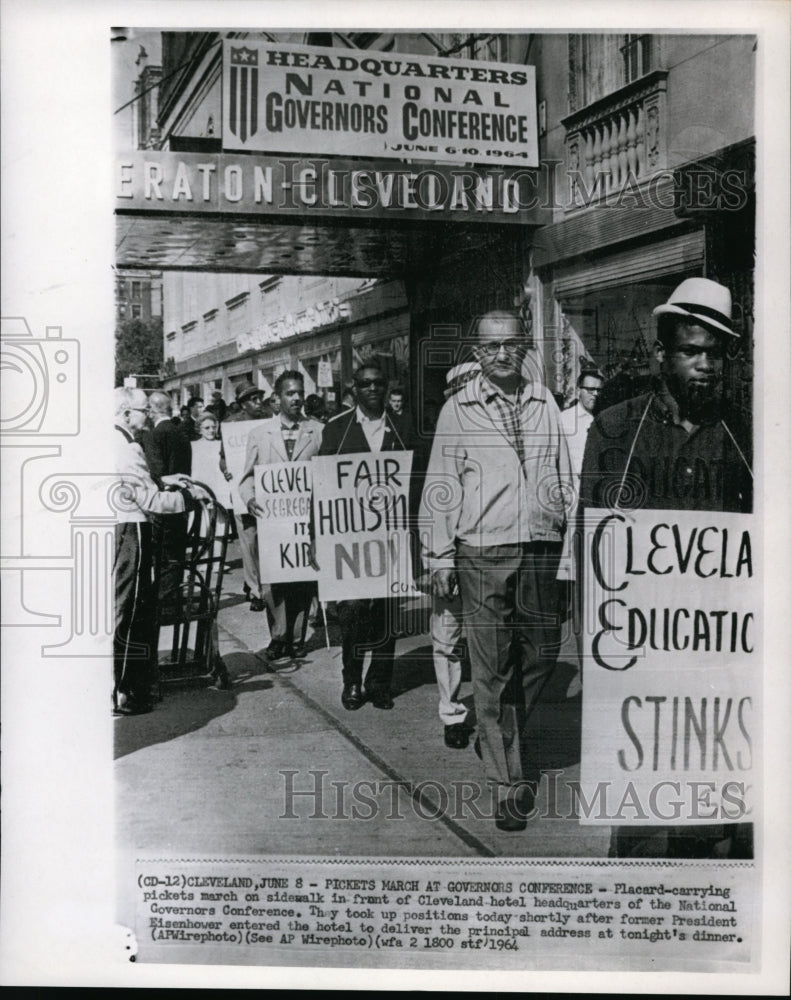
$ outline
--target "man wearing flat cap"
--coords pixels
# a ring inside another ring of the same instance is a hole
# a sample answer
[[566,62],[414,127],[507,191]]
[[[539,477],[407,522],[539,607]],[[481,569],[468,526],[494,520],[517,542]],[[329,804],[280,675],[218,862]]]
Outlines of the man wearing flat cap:
[[[731,296],[728,289],[714,281],[696,277],[682,281],[666,302],[653,310],[658,319],[655,355],[661,369],[654,390],[601,411],[589,430],[584,454],[580,498],[582,507],[749,513],[752,509],[752,483],[750,433],[736,414],[730,412],[722,395],[723,362],[727,346],[737,341],[731,320]],[[614,857],[751,857],[751,824],[613,827],[610,854]]]

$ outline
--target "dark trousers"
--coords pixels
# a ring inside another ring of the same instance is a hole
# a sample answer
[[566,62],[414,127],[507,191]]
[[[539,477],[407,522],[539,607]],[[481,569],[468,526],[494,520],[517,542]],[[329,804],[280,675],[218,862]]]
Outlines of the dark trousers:
[[149,700],[156,675],[155,624],[155,604],[152,577],[152,528],[146,521],[115,524],[115,550],[114,573],[115,599],[114,664],[114,700],[119,693],[141,701]]
[[501,794],[524,779],[521,750],[526,721],[555,665],[560,642],[556,576],[561,547],[560,543],[533,543],[480,547],[457,544],[456,564],[463,609],[462,618],[470,656],[473,693],[482,757],[487,780],[497,784]]
[[299,641],[304,641],[308,614],[313,598],[317,593],[317,584],[313,581],[271,584],[271,592],[275,610],[274,623],[271,630],[273,640],[283,640],[290,645],[295,641],[294,630],[299,614],[303,615]]
[[159,575],[158,598],[161,609],[176,609],[180,602],[187,539],[188,513],[181,513],[156,516],[153,521],[153,536],[154,551],[159,555]]
[[380,599],[339,601],[336,606],[342,637],[343,684],[361,684],[364,657],[367,649],[371,649],[371,659],[365,680],[365,686],[368,691],[389,690],[393,673],[395,641],[395,617],[397,610],[397,601],[387,598]]

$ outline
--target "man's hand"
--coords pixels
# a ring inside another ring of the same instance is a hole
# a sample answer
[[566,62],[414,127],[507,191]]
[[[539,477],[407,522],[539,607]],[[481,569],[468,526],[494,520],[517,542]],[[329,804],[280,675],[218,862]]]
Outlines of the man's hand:
[[254,499],[250,499],[247,504],[247,510],[250,515],[257,518],[264,518],[264,512]]
[[458,581],[456,572],[452,569],[439,569],[434,572],[432,581],[434,593],[437,597],[446,601],[450,601],[458,592]]
[[184,474],[169,474],[161,477],[162,483],[167,486],[173,486],[179,488],[184,488],[189,486],[191,482],[190,478]]

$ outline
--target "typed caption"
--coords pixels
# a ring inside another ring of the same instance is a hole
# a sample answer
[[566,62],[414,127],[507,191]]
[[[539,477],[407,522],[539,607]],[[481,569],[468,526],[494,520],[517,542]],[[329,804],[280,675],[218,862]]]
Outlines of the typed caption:
[[368,862],[252,861],[137,861],[136,929],[140,961],[267,965],[303,964],[481,968],[562,968],[572,955],[580,968],[614,968],[649,959],[654,969],[748,970],[752,954],[753,918],[749,889],[750,863],[718,864],[500,862],[491,866],[413,862],[408,866]]

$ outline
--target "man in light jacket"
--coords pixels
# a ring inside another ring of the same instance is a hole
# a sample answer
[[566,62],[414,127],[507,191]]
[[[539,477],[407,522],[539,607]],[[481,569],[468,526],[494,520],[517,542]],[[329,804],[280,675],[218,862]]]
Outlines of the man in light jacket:
[[116,468],[120,483],[116,507],[114,579],[115,593],[114,671],[113,710],[115,715],[135,715],[150,711],[152,706],[152,689],[156,680],[156,595],[153,591],[153,573],[152,516],[183,513],[188,492],[199,498],[204,495],[186,475],[174,474],[160,476],[161,488],[153,479],[139,439],[149,413],[149,403],[145,392],[141,389],[120,387],[115,392]]
[[[239,486],[240,494],[247,507],[250,516],[260,519],[265,514],[255,499],[255,483],[254,472],[256,465],[295,461],[307,461],[319,451],[324,425],[319,422],[306,417],[301,413],[304,402],[304,378],[298,370],[287,370],[280,374],[275,383],[275,395],[278,400],[278,413],[254,428],[248,435],[245,466]],[[311,581],[286,583],[271,582],[273,609],[270,630],[273,638],[267,651],[273,661],[283,658],[299,657],[304,654],[304,646],[301,640],[295,641],[293,632],[297,618],[302,612],[304,633],[304,623],[317,586]],[[265,523],[257,537],[265,537]]]
[[434,592],[445,601],[460,592],[472,671],[472,681],[479,736],[476,746],[496,795],[496,827],[509,831],[524,829],[533,801],[532,789],[524,780],[521,749],[527,718],[555,664],[560,638],[556,598],[556,575],[571,495],[569,457],[556,403],[545,386],[524,379],[523,366],[529,346],[517,314],[493,310],[473,322],[474,354],[482,371],[446,402],[439,416],[421,502],[422,557],[432,574]]

